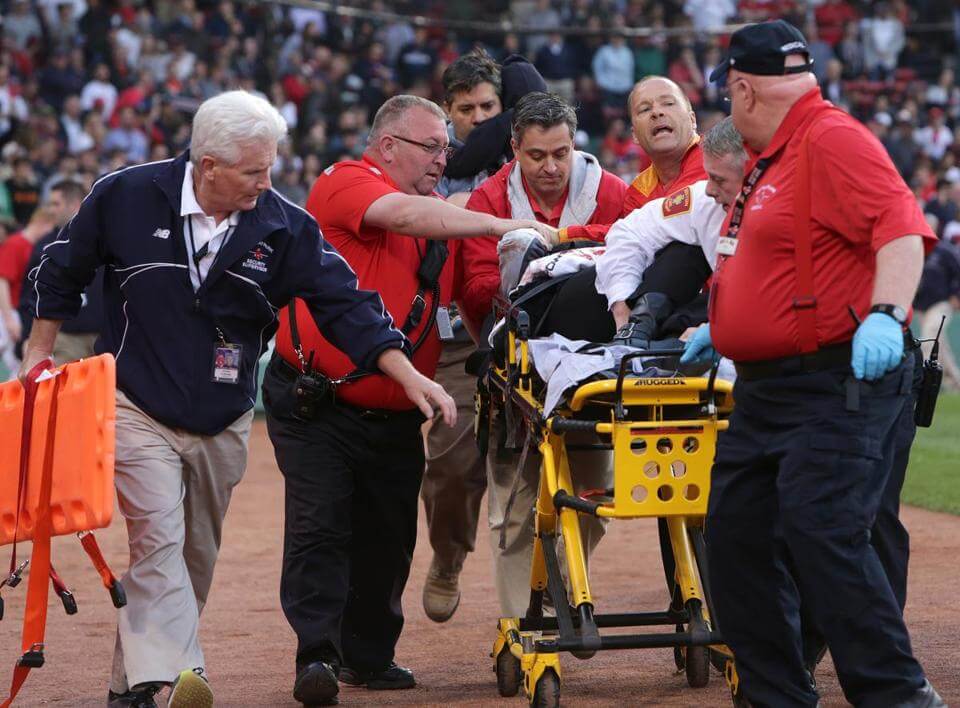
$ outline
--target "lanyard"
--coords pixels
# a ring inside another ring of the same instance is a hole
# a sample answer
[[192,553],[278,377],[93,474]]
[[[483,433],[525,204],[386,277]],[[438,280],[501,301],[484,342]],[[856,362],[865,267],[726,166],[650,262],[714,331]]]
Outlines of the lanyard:
[[[202,276],[200,268],[200,261],[208,254],[210,250],[209,246],[213,239],[202,245],[198,250],[195,245],[194,232],[192,222],[192,214],[186,217],[188,227],[191,250],[191,259],[196,270],[198,281],[198,292],[206,279]],[[235,225],[230,225],[224,235],[220,246],[210,267],[212,268],[235,228]]]
[[767,169],[773,156],[758,160],[745,181],[737,198],[733,206],[726,236],[728,238],[736,239],[740,228],[746,202]]

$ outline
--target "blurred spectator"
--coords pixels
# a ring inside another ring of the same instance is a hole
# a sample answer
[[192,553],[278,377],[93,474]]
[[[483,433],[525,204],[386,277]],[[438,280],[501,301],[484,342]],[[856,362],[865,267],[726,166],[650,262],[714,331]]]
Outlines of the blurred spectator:
[[823,41],[834,47],[844,38],[847,25],[854,25],[858,18],[855,10],[847,0],[824,0],[814,11],[814,17]]
[[[519,18],[522,25],[531,27],[540,28],[547,31],[561,27],[561,18],[559,13],[552,7],[551,0],[536,0],[535,10],[525,16],[521,15]],[[532,34],[527,37],[526,46],[526,56],[536,57],[538,50],[550,40],[547,34]]]
[[830,61],[834,59],[835,55],[833,50],[831,44],[820,38],[817,26],[815,22],[809,22],[806,26],[804,33],[807,40],[808,46],[809,54],[814,63],[812,70],[818,82],[822,83],[827,73],[827,68]]
[[924,127],[917,129],[914,134],[914,141],[926,155],[935,160],[942,159],[948,148],[953,144],[954,138],[952,131],[946,126],[944,112],[940,107],[933,107],[927,112],[928,124]]
[[[665,50],[666,41],[663,35],[654,33],[648,37],[640,39],[634,52],[635,70],[635,80],[637,81],[649,75],[663,76],[667,71],[667,58]],[[663,28],[662,23],[655,23],[651,25],[651,29]]]
[[698,32],[708,32],[713,31],[727,24],[737,13],[737,5],[735,0],[686,0],[683,4],[683,11],[690,19],[694,29]]
[[890,78],[897,65],[898,58],[905,45],[905,34],[903,22],[895,15],[889,2],[877,2],[874,11],[874,17],[863,20],[864,45],[866,56],[866,68],[873,78],[883,80]]
[[0,62],[0,148],[10,139],[15,128],[19,123],[27,120],[29,113],[27,104],[16,87],[11,82],[10,72],[7,66]]
[[884,144],[892,160],[902,176],[909,182],[914,169],[918,148],[913,138],[913,120],[909,111],[902,110],[896,115],[895,128],[889,135],[888,139]]
[[81,92],[84,85],[84,76],[69,65],[69,53],[64,50],[56,50],[50,58],[49,65],[41,71],[39,81],[40,96],[51,107],[59,113],[62,109],[64,100],[68,95]]
[[844,106],[848,103],[845,91],[844,82],[842,77],[843,67],[842,63],[836,59],[829,59],[825,67],[824,76],[820,79],[821,85],[821,91],[824,98],[839,106]]
[[626,99],[634,84],[635,68],[634,57],[622,34],[613,33],[607,43],[600,47],[594,56],[592,63],[593,76],[602,93],[603,102],[609,116],[624,115]]
[[21,320],[17,312],[20,300],[22,285],[35,244],[55,226],[55,218],[49,210],[41,208],[35,210],[29,221],[22,231],[10,235],[0,245],[0,323],[12,345],[20,341],[22,332]]
[[9,5],[10,11],[3,19],[2,28],[4,37],[15,50],[25,51],[31,43],[40,41],[42,34],[42,28],[39,20],[27,0],[11,0]]
[[924,213],[934,215],[937,220],[937,226],[934,230],[936,231],[937,235],[942,237],[943,229],[948,223],[957,219],[958,213],[958,205],[951,198],[951,190],[953,186],[948,180],[942,178],[937,181],[937,191],[935,195],[924,207]]
[[437,63],[437,56],[435,51],[428,43],[427,29],[419,26],[415,32],[414,39],[402,47],[396,60],[398,80],[402,88],[407,89],[419,81],[429,80]]
[[560,95],[569,103],[573,103],[575,80],[578,74],[578,58],[576,48],[565,40],[564,35],[560,33],[553,33],[546,44],[541,47],[535,58],[534,65],[546,82],[549,91]]
[[866,73],[866,52],[860,37],[860,25],[855,22],[848,22],[844,27],[843,37],[836,47],[835,51],[837,56],[843,64],[843,78],[850,79],[859,77]]
[[107,64],[101,63],[96,65],[93,74],[93,78],[83,86],[81,93],[81,107],[83,111],[99,110],[104,120],[109,120],[112,115],[117,102],[118,93],[117,88],[110,82],[110,70]]
[[119,125],[109,130],[106,135],[103,146],[104,150],[109,151],[115,150],[123,152],[127,161],[134,164],[146,161],[149,147],[147,137],[142,128],[140,118],[132,107],[128,106],[121,109],[119,113]]
[[40,196],[39,183],[29,157],[18,157],[13,162],[13,172],[11,177],[6,181],[5,185],[11,201],[14,220],[19,224],[26,225],[39,203]]
[[[955,244],[949,241],[941,241],[926,259],[920,284],[914,302],[914,307],[920,323],[920,335],[922,339],[933,339],[943,324],[943,333],[940,338],[940,355],[945,377],[944,383],[947,390],[960,390],[960,370],[949,343],[949,336],[945,336],[954,312],[960,307],[960,251]],[[926,358],[930,356],[933,343],[925,343],[922,345]]]

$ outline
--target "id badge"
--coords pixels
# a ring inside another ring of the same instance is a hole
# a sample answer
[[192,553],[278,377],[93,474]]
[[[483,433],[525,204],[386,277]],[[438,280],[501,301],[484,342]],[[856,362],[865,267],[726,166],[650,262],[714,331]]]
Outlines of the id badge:
[[449,308],[441,306],[437,308],[436,321],[439,338],[443,341],[448,341],[454,339],[454,333],[449,312]]
[[735,238],[724,236],[719,239],[717,250],[717,253],[724,256],[733,256],[736,252],[739,240]]
[[237,384],[239,379],[239,371],[242,349],[241,345],[226,343],[219,343],[215,348],[214,352],[212,381],[216,383]]

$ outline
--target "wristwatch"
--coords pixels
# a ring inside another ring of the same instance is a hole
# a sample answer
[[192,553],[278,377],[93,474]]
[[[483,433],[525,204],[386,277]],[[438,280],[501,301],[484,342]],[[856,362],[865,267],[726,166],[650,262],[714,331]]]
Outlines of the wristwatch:
[[902,326],[906,326],[907,322],[907,312],[903,307],[892,304],[874,304],[869,311],[870,313],[879,312],[888,315],[893,318],[896,322]]

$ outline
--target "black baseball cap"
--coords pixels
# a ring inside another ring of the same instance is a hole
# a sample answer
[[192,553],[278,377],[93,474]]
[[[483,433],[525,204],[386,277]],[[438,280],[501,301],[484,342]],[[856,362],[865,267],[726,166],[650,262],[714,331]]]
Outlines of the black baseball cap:
[[[798,29],[784,20],[775,20],[745,26],[731,34],[727,58],[711,72],[710,80],[721,86],[725,85],[729,69],[734,68],[745,73],[768,76],[803,73],[811,70],[812,64],[806,39]],[[804,54],[807,60],[803,65],[785,67],[786,57],[794,54]]]

